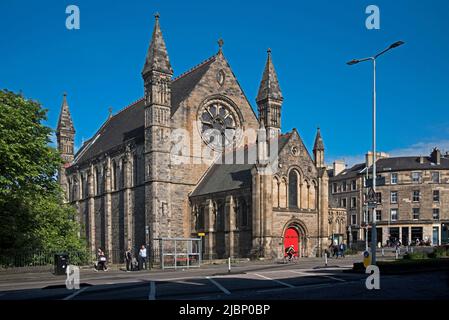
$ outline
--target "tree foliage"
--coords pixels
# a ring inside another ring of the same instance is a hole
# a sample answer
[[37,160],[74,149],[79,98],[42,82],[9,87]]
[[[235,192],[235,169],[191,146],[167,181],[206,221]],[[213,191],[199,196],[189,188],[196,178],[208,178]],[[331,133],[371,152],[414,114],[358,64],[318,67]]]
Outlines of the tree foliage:
[[76,220],[76,211],[71,207],[63,203],[62,192],[56,180],[56,172],[63,162],[57,150],[50,146],[52,129],[42,124],[46,118],[47,110],[43,109],[39,103],[25,98],[21,95],[5,90],[0,90],[0,97],[0,252],[4,252],[24,250],[78,250],[84,247],[83,240],[79,238],[80,227]]

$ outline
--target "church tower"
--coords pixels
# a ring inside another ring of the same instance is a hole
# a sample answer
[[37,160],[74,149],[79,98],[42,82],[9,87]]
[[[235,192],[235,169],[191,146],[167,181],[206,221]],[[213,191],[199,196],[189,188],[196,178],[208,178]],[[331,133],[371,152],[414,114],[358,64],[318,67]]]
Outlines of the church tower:
[[283,98],[280,88],[276,72],[273,65],[271,55],[271,51],[269,48],[267,52],[268,53],[265,67],[256,100],[258,106],[259,116],[259,121],[264,123],[264,125],[267,131],[268,138],[273,138],[280,135],[281,121],[281,109]]
[[324,145],[322,137],[321,138],[320,127],[319,129],[318,127],[316,136],[313,150],[315,166],[319,168],[325,167],[324,160]]
[[67,101],[67,96],[64,92],[63,99],[61,109],[56,132],[57,142],[57,146],[63,160],[63,164],[60,169],[58,173],[58,181],[60,185],[64,191],[67,196],[68,193],[68,187],[67,178],[65,173],[65,169],[74,159],[74,143],[75,131],[69,108]]
[[144,81],[145,97],[145,200],[145,221],[149,231],[146,235],[146,242],[154,238],[168,236],[170,231],[171,207],[170,194],[171,196],[170,184],[171,180],[170,163],[171,108],[171,80],[173,73],[166,47],[160,27],[158,14],[156,14],[151,43],[148,50],[142,76]]

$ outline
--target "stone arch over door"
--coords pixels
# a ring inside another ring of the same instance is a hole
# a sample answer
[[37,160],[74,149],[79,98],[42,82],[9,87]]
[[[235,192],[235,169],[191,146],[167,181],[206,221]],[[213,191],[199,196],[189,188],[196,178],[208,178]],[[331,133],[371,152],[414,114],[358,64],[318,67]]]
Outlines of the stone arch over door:
[[[308,257],[308,231],[305,225],[301,220],[297,219],[292,219],[286,223],[283,228],[281,238],[282,236],[282,256],[285,252],[285,244],[288,242],[293,242],[291,236],[294,235],[293,231],[297,233],[298,237],[298,241],[297,248],[295,245],[295,249],[298,253],[298,257]],[[291,239],[286,239],[286,236],[290,236]]]

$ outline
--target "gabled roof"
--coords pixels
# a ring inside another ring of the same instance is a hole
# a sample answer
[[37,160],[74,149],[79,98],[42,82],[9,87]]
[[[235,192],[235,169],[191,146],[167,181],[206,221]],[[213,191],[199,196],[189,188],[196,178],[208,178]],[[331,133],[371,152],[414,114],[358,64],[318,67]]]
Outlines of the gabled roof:
[[[214,164],[210,167],[194,190],[190,195],[192,197],[239,189],[251,187],[252,179],[251,170],[255,164],[251,163],[244,164]],[[292,135],[292,132],[281,135],[278,139],[278,155],[288,142]],[[242,147],[245,151],[257,154],[255,150],[257,146],[255,143],[248,146]],[[235,152],[236,150],[231,151]]]
[[127,141],[135,139],[139,140],[144,138],[144,99],[140,99],[107,120],[97,132],[92,139],[85,143],[75,156],[74,163],[81,163],[94,157],[106,152],[111,149],[122,144]]
[[[107,151],[123,143],[132,139],[143,139],[144,135],[144,112],[145,102],[143,97],[137,101],[126,107],[121,111],[108,119],[91,139],[89,139],[77,153],[75,157],[74,163],[81,163]],[[215,60],[216,54],[173,80],[171,96],[172,102],[172,107],[171,114],[173,115],[179,107],[180,103],[189,95]]]

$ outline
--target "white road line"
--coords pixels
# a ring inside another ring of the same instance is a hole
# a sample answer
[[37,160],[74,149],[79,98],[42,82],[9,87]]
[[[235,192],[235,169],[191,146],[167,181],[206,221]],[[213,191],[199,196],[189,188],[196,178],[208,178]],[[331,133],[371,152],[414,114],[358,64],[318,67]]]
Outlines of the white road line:
[[327,275],[323,274],[315,273],[309,273],[293,270],[288,270],[293,273],[305,275],[310,276],[322,277],[331,279],[342,282],[344,282],[347,280],[342,279]]
[[257,274],[255,273],[253,274],[259,277],[263,278],[267,280],[270,280],[285,286],[292,288],[296,287],[292,285],[279,280],[270,278],[261,274]]
[[156,300],[156,285],[154,281],[151,281],[150,286],[150,290],[148,298],[148,300]]
[[230,291],[229,291],[216,281],[215,280],[208,276],[205,278],[207,279],[211,282],[222,291],[226,294],[229,295],[231,294]]
[[75,291],[75,292],[68,296],[63,299],[64,300],[70,300],[84,291],[89,287],[85,287],[83,288],[82,288],[78,290]]

